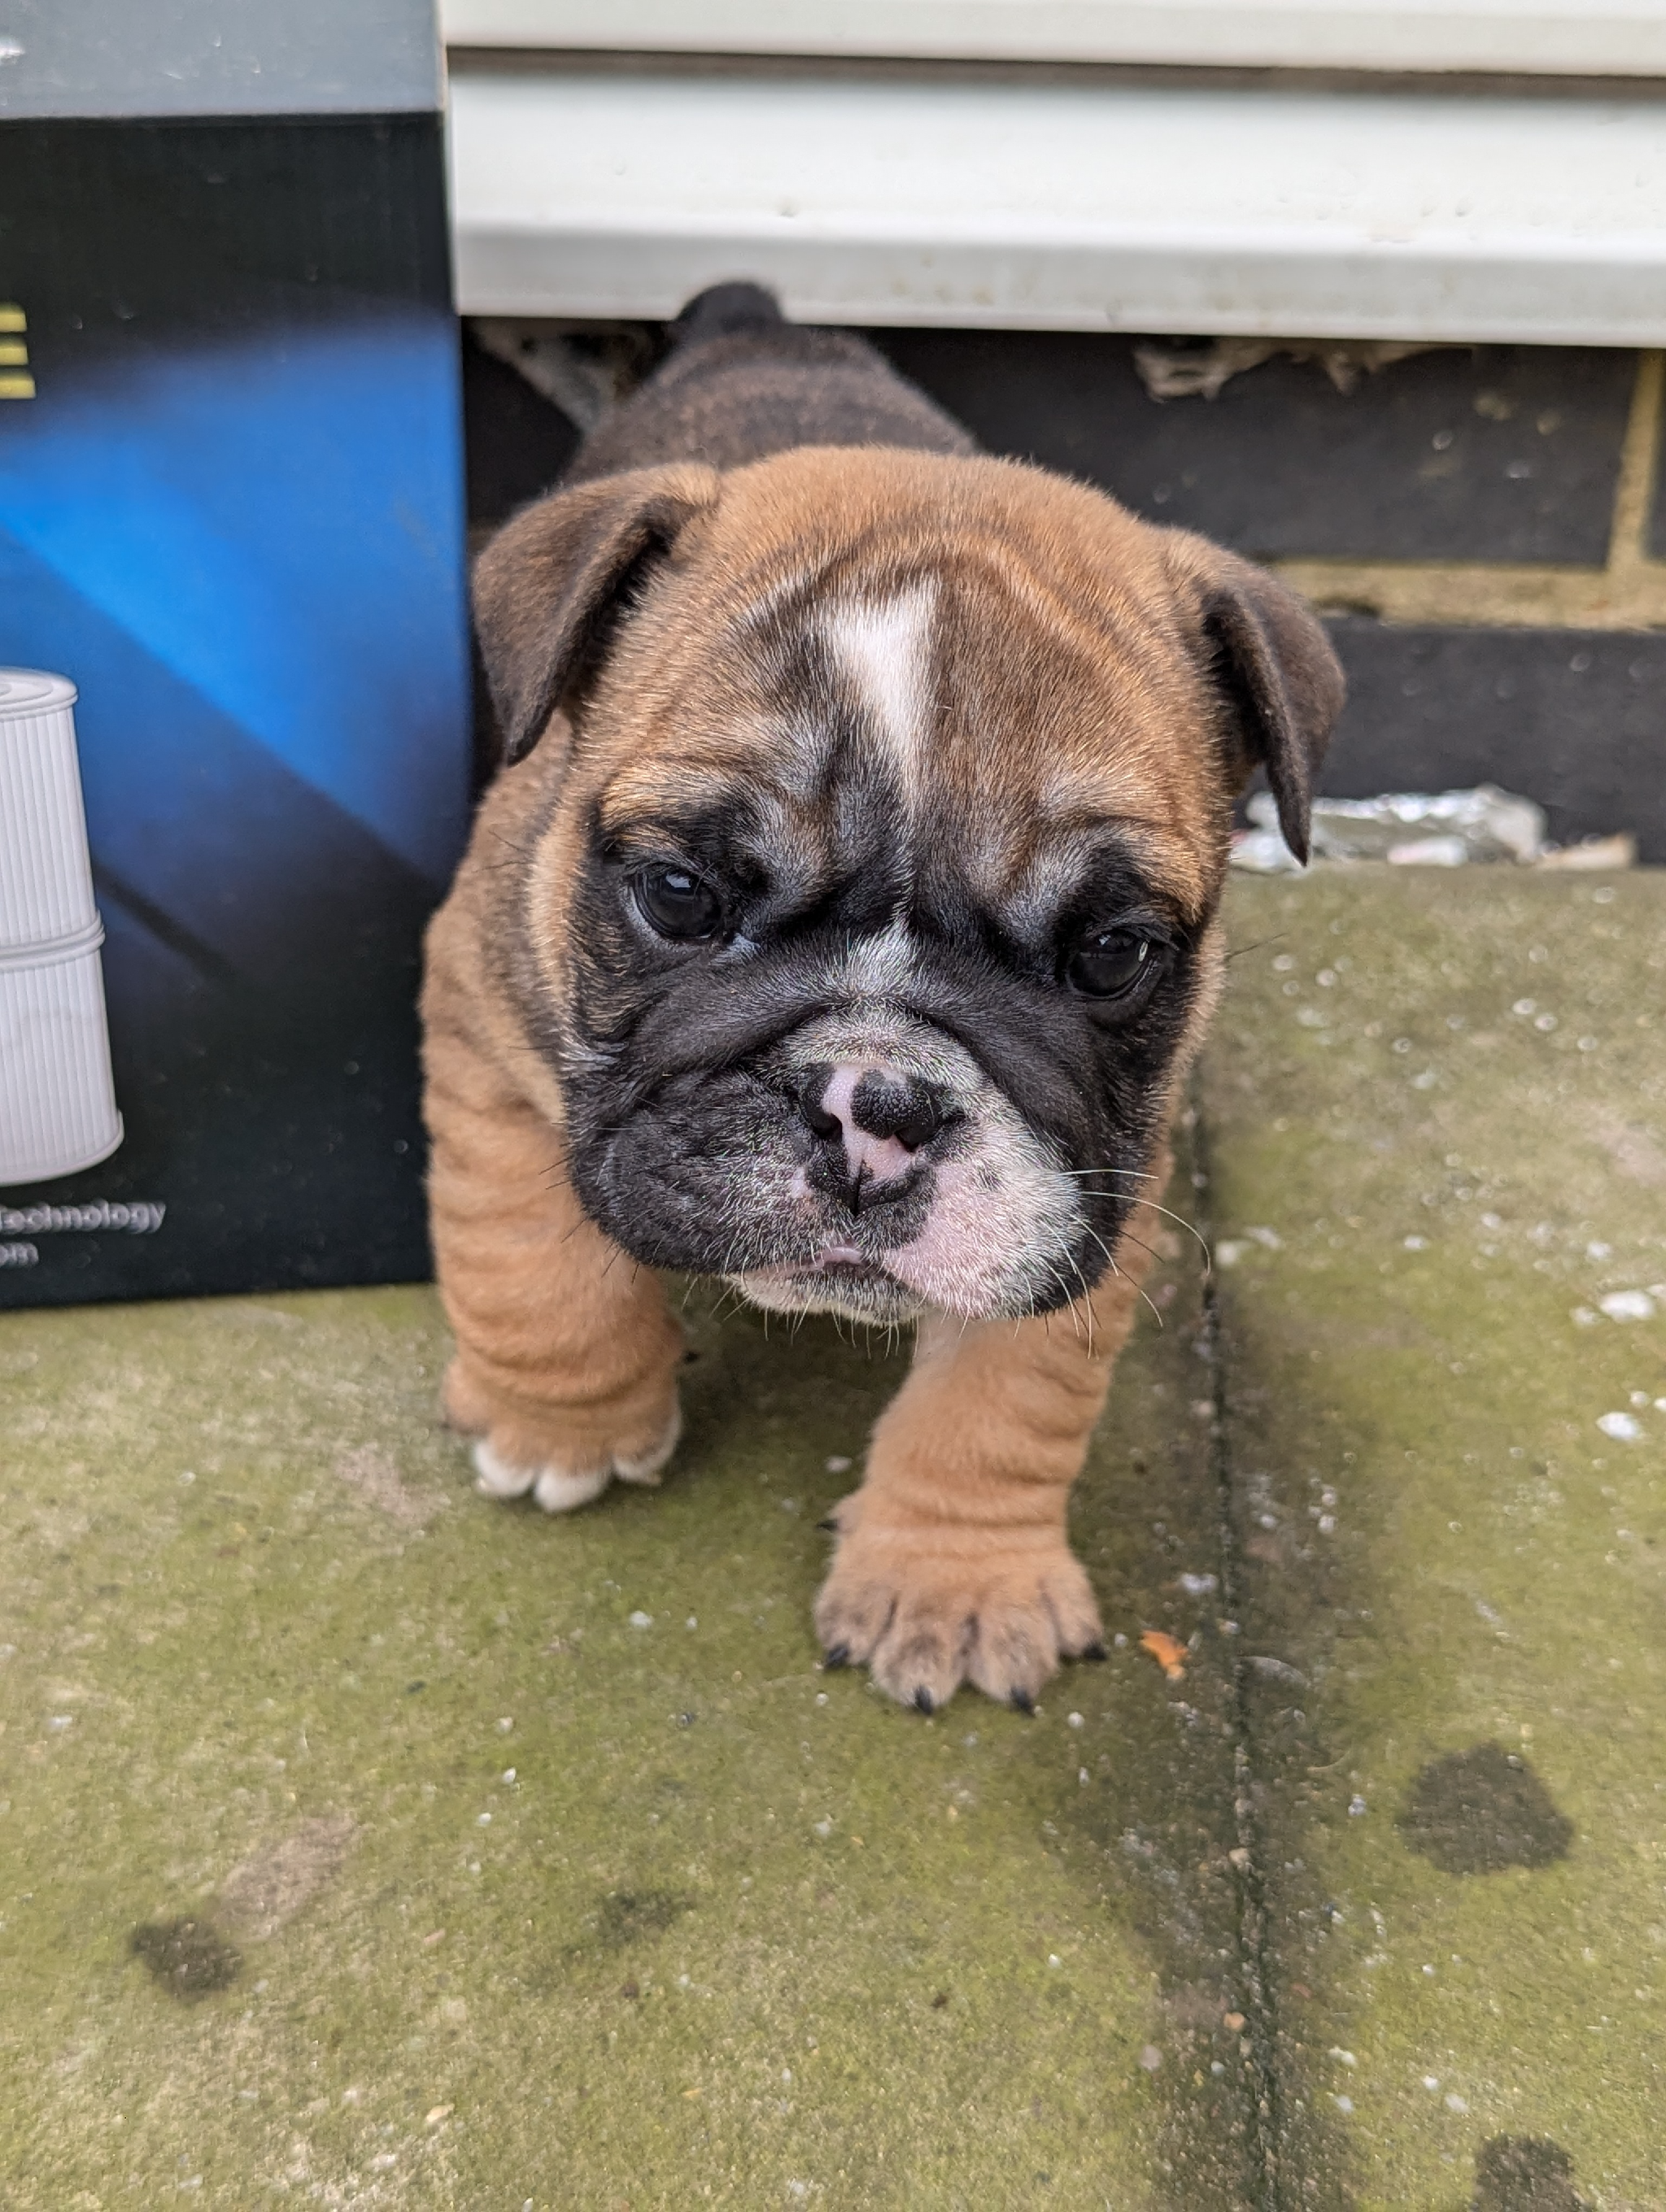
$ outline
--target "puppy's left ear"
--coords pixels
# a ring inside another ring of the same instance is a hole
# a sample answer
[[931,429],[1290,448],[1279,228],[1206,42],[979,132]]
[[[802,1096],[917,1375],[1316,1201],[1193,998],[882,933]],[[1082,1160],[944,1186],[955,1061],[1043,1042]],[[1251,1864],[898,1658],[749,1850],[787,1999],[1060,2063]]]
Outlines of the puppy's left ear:
[[1192,602],[1209,669],[1228,706],[1226,771],[1235,794],[1261,767],[1274,793],[1284,841],[1300,861],[1309,858],[1312,790],[1345,695],[1344,676],[1325,632],[1308,605],[1268,572],[1189,532],[1172,532],[1166,550]]

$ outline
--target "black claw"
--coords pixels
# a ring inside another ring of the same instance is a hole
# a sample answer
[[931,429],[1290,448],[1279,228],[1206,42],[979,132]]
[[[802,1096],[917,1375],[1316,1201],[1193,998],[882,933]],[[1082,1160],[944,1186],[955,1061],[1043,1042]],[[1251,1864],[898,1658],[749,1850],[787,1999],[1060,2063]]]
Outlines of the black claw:
[[839,1671],[848,1663],[850,1654],[848,1644],[840,1643],[824,1651],[822,1662],[824,1672]]
[[1106,1661],[1108,1656],[1106,1649],[1102,1643],[1095,1642],[1076,1655],[1081,1661],[1096,1662]]
[[821,1520],[815,1525],[819,1531],[829,1533],[838,1533],[838,1523],[836,1518],[830,1516]]
[[931,1692],[922,1686],[915,1690],[913,1701],[916,1708],[924,1715],[930,1716],[935,1711],[934,1703]]
[[1035,1710],[1034,1698],[1026,1689],[1019,1688],[1012,1691],[1010,1698],[1011,1706],[1016,1711],[1027,1716],[1033,1716]]

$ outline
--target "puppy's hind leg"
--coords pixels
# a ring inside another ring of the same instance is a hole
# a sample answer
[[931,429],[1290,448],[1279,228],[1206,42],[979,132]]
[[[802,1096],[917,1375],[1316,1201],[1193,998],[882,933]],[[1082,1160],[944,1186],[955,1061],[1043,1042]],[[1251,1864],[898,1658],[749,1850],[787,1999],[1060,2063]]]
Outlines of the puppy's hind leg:
[[652,1484],[675,1448],[680,1427],[675,1379],[683,1342],[653,1271],[639,1267],[583,1214],[564,1172],[562,1135],[473,1044],[466,1020],[452,1021],[430,971],[425,1110],[432,1142],[429,1195],[439,1288],[458,1346],[443,1390],[444,1410],[454,1425],[474,1435],[477,1487],[490,1497],[532,1496],[549,1512],[569,1510],[595,1498],[613,1479]]

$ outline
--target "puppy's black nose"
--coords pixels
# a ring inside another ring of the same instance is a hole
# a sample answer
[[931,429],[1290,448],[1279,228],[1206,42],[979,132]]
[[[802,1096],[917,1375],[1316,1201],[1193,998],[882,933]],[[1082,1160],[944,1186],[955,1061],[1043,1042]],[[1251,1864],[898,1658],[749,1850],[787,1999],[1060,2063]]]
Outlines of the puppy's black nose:
[[877,1138],[893,1138],[911,1152],[919,1150],[941,1128],[944,1117],[933,1091],[920,1078],[910,1076],[895,1077],[884,1071],[870,1070],[857,1082],[850,1099],[850,1115],[857,1127]]
[[885,1067],[848,1063],[811,1070],[799,1091],[799,1109],[807,1127],[829,1150],[842,1153],[842,1165],[854,1188],[895,1183],[911,1173],[915,1154],[940,1130],[946,1117],[934,1091],[919,1078]]

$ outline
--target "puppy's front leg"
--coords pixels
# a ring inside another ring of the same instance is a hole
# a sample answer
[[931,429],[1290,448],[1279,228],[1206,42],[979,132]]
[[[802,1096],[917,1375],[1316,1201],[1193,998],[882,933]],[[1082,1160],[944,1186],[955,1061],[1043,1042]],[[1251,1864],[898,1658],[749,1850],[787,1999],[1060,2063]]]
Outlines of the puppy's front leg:
[[584,1215],[563,1170],[563,1135],[481,1045],[483,995],[465,993],[440,957],[432,957],[425,995],[427,1084],[423,1107],[431,1137],[430,1206],[438,1285],[459,1347],[444,1384],[445,1412],[456,1426],[479,1436],[474,1459],[483,1492],[506,1498],[530,1492],[552,1513],[587,1503],[614,1479],[650,1483],[676,1446],[679,1426],[676,1381],[683,1340],[654,1272],[635,1263]]
[[[834,1565],[817,1601],[816,1625],[830,1666],[864,1662],[890,1695],[932,1712],[967,1678],[993,1697],[1026,1710],[1064,1658],[1104,1656],[1098,1611],[1086,1577],[1066,1540],[1067,1501],[1104,1404],[1114,1362],[1129,1329],[1158,1218],[1142,1206],[1116,1247],[1116,1267],[1088,1298],[1042,1319],[969,1323],[939,1316],[921,1323],[911,1376],[874,1428],[863,1486],[836,1510],[839,1539]],[[1170,1163],[1156,1162],[1159,1188]]]

